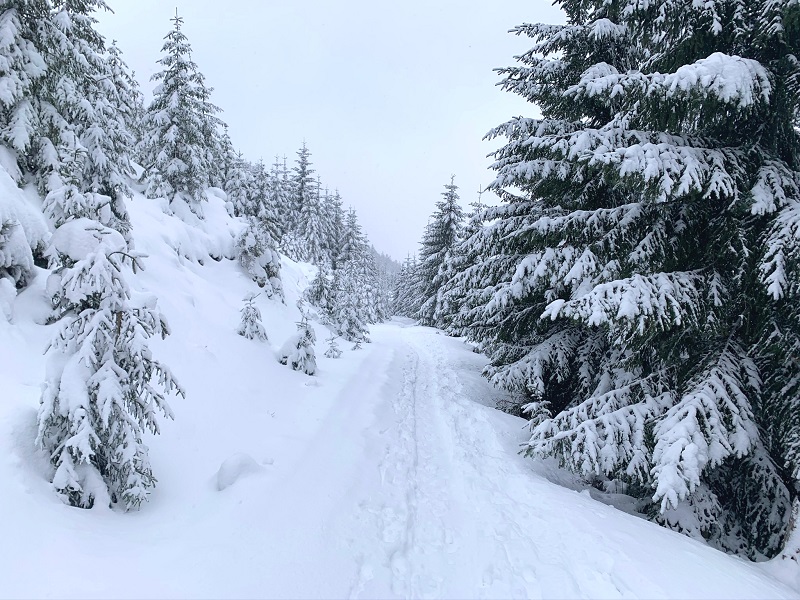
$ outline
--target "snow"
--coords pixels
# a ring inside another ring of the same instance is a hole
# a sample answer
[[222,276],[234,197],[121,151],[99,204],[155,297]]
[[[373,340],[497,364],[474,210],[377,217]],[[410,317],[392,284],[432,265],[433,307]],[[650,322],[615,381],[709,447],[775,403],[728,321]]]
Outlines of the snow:
[[129,204],[136,248],[147,255],[144,270],[128,279],[135,300],[158,305],[170,323],[171,336],[151,343],[155,357],[169,366],[186,391],[186,398],[170,400],[176,420],[163,422],[162,435],[146,437],[158,486],[139,512],[73,509],[59,502],[48,482],[50,464],[34,447],[37,409],[46,367],[42,353],[58,325],[47,325],[46,271],[34,267],[32,284],[15,297],[0,287],[0,296],[15,319],[9,323],[0,317],[0,469],[3,540],[0,551],[0,597],[162,598],[183,597],[357,597],[795,598],[800,588],[779,582],[798,577],[792,560],[755,566],[593,499],[593,492],[550,464],[532,461],[516,454],[529,435],[525,421],[489,407],[500,394],[478,375],[486,360],[461,341],[400,319],[372,328],[370,343],[335,360],[322,355],[329,332],[316,323],[318,375],[311,377],[278,364],[275,346],[295,334],[300,315],[296,303],[317,270],[284,258],[281,271],[287,302],[256,298],[270,342],[254,343],[236,334],[243,297],[259,290],[235,260],[199,261],[208,256],[227,257],[238,222],[222,214],[222,198],[208,200],[205,231],[192,230],[160,205],[137,194]]
[[264,469],[264,465],[259,463],[249,455],[245,453],[236,453],[222,463],[217,473],[216,480],[217,489],[221,491],[229,487],[245,476],[256,474],[260,472]]

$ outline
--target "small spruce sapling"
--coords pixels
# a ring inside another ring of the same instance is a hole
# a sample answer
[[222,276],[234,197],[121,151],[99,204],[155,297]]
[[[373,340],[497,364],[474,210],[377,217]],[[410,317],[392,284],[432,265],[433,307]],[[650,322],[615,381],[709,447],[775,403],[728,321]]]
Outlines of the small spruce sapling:
[[327,339],[328,344],[328,348],[325,353],[325,357],[336,359],[341,356],[342,352],[337,343],[337,336],[332,334],[330,338]]
[[313,376],[316,372],[316,359],[314,345],[316,341],[316,336],[314,331],[304,316],[303,319],[297,324],[298,330],[284,345],[281,350],[279,360],[280,364],[289,365],[294,370],[300,371]]
[[268,337],[263,325],[260,311],[255,304],[255,299],[259,294],[249,294],[244,300],[245,305],[241,310],[241,321],[237,333],[247,339],[257,339],[260,341],[267,341]]

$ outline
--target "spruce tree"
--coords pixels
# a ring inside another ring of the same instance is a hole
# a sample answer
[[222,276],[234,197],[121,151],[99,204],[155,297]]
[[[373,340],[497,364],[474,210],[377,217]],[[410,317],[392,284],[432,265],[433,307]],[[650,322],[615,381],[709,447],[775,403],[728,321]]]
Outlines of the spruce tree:
[[325,356],[329,358],[336,359],[340,358],[342,352],[338,345],[337,341],[337,336],[333,334],[327,340],[328,344],[328,348],[325,352]]
[[299,240],[299,259],[317,265],[326,265],[330,262],[326,248],[328,238],[324,208],[320,192],[320,184],[317,180],[312,186],[307,187],[303,193],[302,204],[299,223],[297,229]]
[[202,204],[206,199],[205,190],[211,183],[212,162],[218,151],[218,126],[221,122],[216,115],[220,110],[210,102],[210,90],[206,87],[204,77],[191,58],[191,45],[182,30],[183,19],[177,16],[172,19],[174,26],[166,37],[162,52],[164,56],[157,62],[165,68],[151,78],[159,83],[154,91],[154,97],[146,112],[143,127],[147,133],[141,149],[145,170],[146,195],[150,198],[166,198],[170,203],[185,202],[197,216],[202,217]]
[[311,154],[304,141],[302,147],[298,150],[295,165],[292,169],[290,205],[287,217],[287,230],[296,239],[300,239],[301,215],[308,200],[314,192],[316,183],[310,158]]
[[50,365],[39,408],[37,444],[46,451],[55,469],[52,482],[57,493],[72,506],[90,508],[98,502],[119,504],[129,509],[138,507],[156,483],[143,440],[143,432],[159,433],[158,413],[173,417],[166,398],[171,392],[183,396],[182,390],[166,367],[154,359],[148,345],[149,337],[168,335],[167,323],[151,301],[133,302],[123,275],[125,261],[140,269],[140,255],[129,251],[123,237],[117,232],[84,217],[65,222],[54,234],[50,254],[53,264],[57,265],[58,301],[65,317],[48,351]]
[[439,293],[442,286],[452,275],[449,262],[455,247],[461,241],[463,225],[463,211],[458,203],[457,187],[454,183],[454,177],[451,177],[451,183],[444,186],[446,191],[442,193],[443,199],[437,203],[437,209],[425,231],[421,245],[418,272],[419,293],[422,305],[417,315],[421,324],[432,326],[445,326],[440,313],[447,310],[442,306],[442,299]]
[[308,375],[315,375],[317,369],[315,351],[316,335],[312,326],[308,322],[304,316],[302,321],[297,324],[298,329],[296,334],[291,337],[284,345],[279,354],[279,363],[290,366],[294,370],[301,371]]
[[244,300],[245,305],[241,310],[241,321],[236,333],[248,339],[256,339],[260,341],[268,341],[267,334],[263,326],[261,312],[255,304],[255,299],[259,294],[249,294]]
[[292,195],[291,182],[288,177],[285,158],[282,163],[276,155],[275,162],[271,167],[264,187],[267,192],[267,204],[271,222],[273,220],[276,233],[276,241],[282,249],[283,239],[291,227]]
[[437,291],[439,299],[435,317],[451,335],[464,335],[466,331],[465,327],[469,320],[468,314],[471,307],[467,302],[471,295],[470,280],[462,275],[475,265],[483,264],[484,258],[482,254],[482,233],[487,206],[480,201],[484,190],[479,190],[477,201],[470,204],[471,210],[467,217],[462,239],[451,252],[443,271],[445,277],[440,277],[441,286]]
[[503,87],[539,105],[543,119],[515,118],[488,134],[508,141],[496,154],[494,187],[506,203],[485,213],[489,224],[474,242],[483,261],[460,276],[471,289],[467,310],[471,336],[482,341],[491,354],[490,380],[523,399],[533,424],[527,454],[557,456],[564,465],[640,496],[658,522],[755,558],[774,555],[784,542],[797,477],[798,409],[797,243],[793,224],[799,211],[797,115],[798,105],[798,8],[795,3],[766,0],[736,2],[560,0],[568,25],[522,25],[513,31],[533,38],[534,47],[518,59],[523,64],[502,69]]

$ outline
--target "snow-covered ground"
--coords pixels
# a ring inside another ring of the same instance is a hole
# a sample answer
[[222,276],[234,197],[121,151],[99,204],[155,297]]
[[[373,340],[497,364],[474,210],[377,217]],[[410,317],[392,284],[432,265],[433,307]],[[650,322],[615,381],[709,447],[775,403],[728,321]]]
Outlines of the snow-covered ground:
[[249,341],[235,334],[243,297],[256,288],[232,260],[203,259],[200,245],[224,256],[233,232],[213,230],[197,241],[154,203],[137,196],[131,206],[137,248],[149,254],[145,271],[132,280],[136,292],[157,294],[173,335],[152,345],[157,358],[169,366],[187,391],[186,399],[172,399],[175,421],[164,423],[162,436],[148,438],[158,486],[140,512],[123,513],[101,508],[82,510],[64,506],[50,490],[47,463],[33,447],[40,386],[44,378],[43,353],[54,327],[45,325],[44,273],[12,303],[10,324],[0,317],[0,597],[164,598],[171,597],[263,597],[796,598],[799,592],[774,579],[763,567],[724,554],[549,481],[536,463],[515,454],[525,437],[524,422],[489,407],[498,394],[478,375],[484,360],[459,341],[399,319],[372,329],[373,342],[336,360],[323,357],[327,332],[318,326],[318,377],[308,377],[278,364],[274,352],[294,331],[298,313],[295,302],[314,270],[286,260],[283,273],[287,304],[258,298],[270,342]]

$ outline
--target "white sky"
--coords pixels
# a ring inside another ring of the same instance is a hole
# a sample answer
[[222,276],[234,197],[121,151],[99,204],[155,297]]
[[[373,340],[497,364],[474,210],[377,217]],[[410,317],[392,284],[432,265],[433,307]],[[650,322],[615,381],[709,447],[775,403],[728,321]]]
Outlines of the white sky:
[[[199,67],[213,91],[212,100],[223,109],[222,119],[229,124],[233,143],[250,161],[262,157],[270,165],[276,154],[287,155],[290,164],[305,138],[324,187],[339,188],[346,206],[353,205],[374,246],[398,259],[415,252],[423,228],[452,173],[465,208],[493,177],[486,156],[495,146],[480,140],[488,130],[516,115],[536,116],[534,107],[494,86],[498,79],[492,68],[513,64],[513,56],[527,51],[531,41],[508,34],[507,29],[524,22],[563,23],[563,14],[546,0],[404,0],[397,2],[354,0],[185,0],[177,6]],[[115,14],[100,15],[99,29],[109,40],[116,39],[149,100],[152,76],[176,6],[161,0],[107,0]]]

